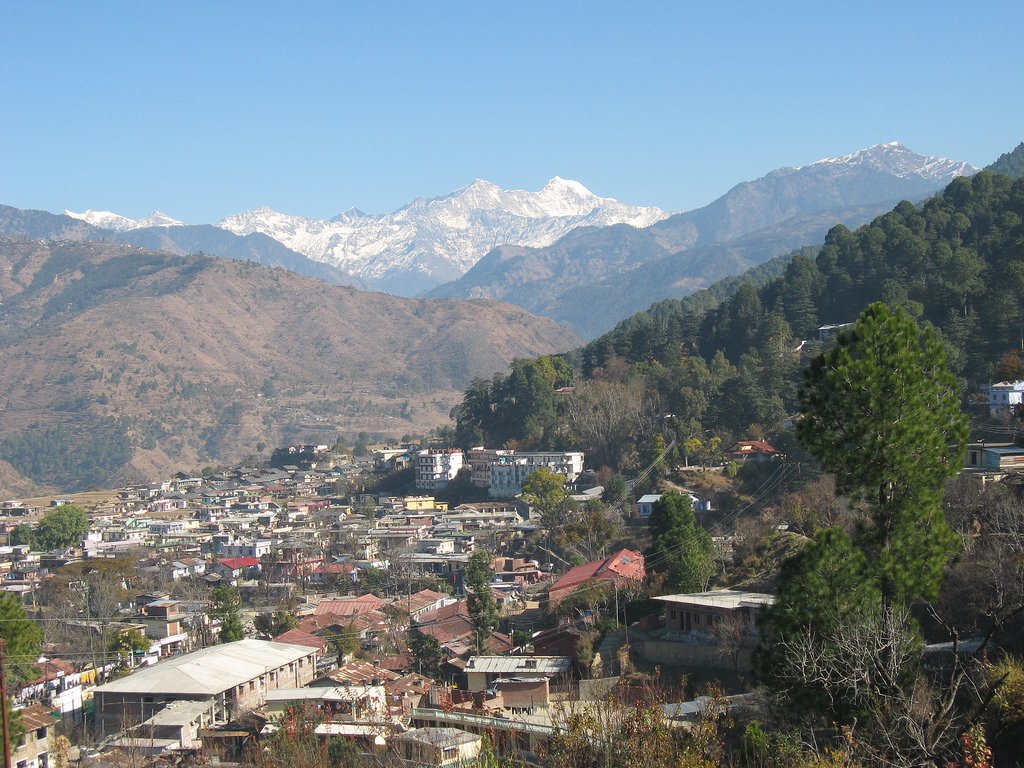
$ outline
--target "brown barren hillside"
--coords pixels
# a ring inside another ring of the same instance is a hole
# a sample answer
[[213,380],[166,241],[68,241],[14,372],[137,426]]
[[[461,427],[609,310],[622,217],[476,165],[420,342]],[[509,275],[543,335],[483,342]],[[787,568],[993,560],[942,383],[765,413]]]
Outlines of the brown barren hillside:
[[181,256],[104,243],[0,240],[0,447],[0,457],[37,484],[69,489],[242,458],[261,447],[311,437],[324,441],[362,431],[400,436],[441,424],[469,381],[504,369],[511,359],[567,349],[580,341],[571,331],[510,305],[489,301],[411,300],[334,286],[279,269],[197,255]]

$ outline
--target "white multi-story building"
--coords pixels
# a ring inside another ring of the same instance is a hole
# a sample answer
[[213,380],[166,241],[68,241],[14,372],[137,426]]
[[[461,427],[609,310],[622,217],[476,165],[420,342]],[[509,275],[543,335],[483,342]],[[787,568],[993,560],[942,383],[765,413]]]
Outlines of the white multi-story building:
[[416,455],[416,488],[422,490],[440,490],[446,488],[449,482],[455,479],[458,473],[463,468],[464,456],[462,450],[450,449],[435,451],[430,449],[419,451]]
[[499,449],[490,449],[482,447],[472,447],[468,452],[466,457],[471,471],[471,485],[482,488],[489,488],[491,483],[491,466],[501,457],[512,455],[514,451]]
[[1017,407],[1024,403],[1024,381],[1008,381],[991,385],[989,395],[990,415],[994,418],[1006,418],[1015,415],[1019,409]]
[[522,484],[529,475],[543,467],[564,476],[566,483],[573,483],[583,470],[584,452],[517,452],[509,451],[502,455],[497,456],[493,461],[490,468],[489,495],[493,498],[509,498],[522,494]]

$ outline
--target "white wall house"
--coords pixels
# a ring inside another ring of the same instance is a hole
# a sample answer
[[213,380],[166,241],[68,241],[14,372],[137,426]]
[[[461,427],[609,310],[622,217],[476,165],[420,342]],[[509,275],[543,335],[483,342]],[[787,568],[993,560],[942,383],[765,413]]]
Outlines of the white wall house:
[[1009,381],[993,384],[990,389],[989,398],[990,415],[994,418],[1006,418],[1016,415],[1017,407],[1024,403],[1024,381]]

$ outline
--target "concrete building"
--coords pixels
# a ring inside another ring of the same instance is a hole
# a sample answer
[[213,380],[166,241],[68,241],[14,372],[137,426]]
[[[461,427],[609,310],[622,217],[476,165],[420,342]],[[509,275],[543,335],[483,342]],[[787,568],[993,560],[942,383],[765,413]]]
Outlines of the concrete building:
[[46,768],[50,765],[49,750],[50,728],[59,721],[53,715],[53,711],[39,704],[33,704],[25,708],[13,711],[18,713],[23,731],[19,741],[12,745],[12,759],[18,768]]
[[567,484],[574,482],[583,469],[584,454],[580,452],[509,452],[491,463],[490,473],[489,494],[492,498],[511,498],[522,494],[522,485],[528,476],[543,467],[564,476]]
[[707,592],[667,595],[653,598],[666,604],[666,628],[670,631],[711,635],[715,626],[728,619],[739,617],[749,623],[751,633],[757,633],[757,613],[763,607],[773,604],[775,600],[774,596],[768,594],[734,590],[716,590]]
[[464,670],[467,677],[468,690],[476,692],[485,691],[492,687],[496,680],[503,678],[534,678],[543,677],[549,681],[569,674],[572,666],[572,658],[563,656],[473,656],[468,659]]
[[989,402],[990,416],[994,418],[1011,418],[1020,411],[1020,407],[1024,401],[1024,381],[1007,381],[991,385],[989,392]]
[[273,719],[281,718],[292,708],[297,707],[310,706],[323,713],[329,722],[341,722],[380,721],[386,719],[388,712],[387,695],[383,684],[357,685],[346,684],[335,686],[320,686],[291,689],[282,689],[267,692],[267,713]]
[[519,451],[474,447],[468,451],[466,456],[471,472],[470,479],[473,486],[490,489],[491,498],[510,498],[520,494],[522,482],[533,472],[543,466],[566,477],[566,483],[573,483],[583,470],[584,453],[580,452]]
[[446,449],[441,451],[427,450],[419,451],[416,455],[416,488],[422,490],[440,490],[446,488],[448,483],[455,479],[458,473],[463,468],[464,456],[463,451],[456,449]]
[[475,765],[482,749],[482,737],[456,728],[448,727],[426,727],[412,729],[396,736],[391,741],[391,749],[411,766],[434,766],[446,768]]
[[246,639],[236,642],[213,646],[162,662],[126,677],[95,688],[94,693],[97,731],[101,734],[114,733],[127,724],[140,725],[175,701],[205,702],[212,722],[224,722],[265,704],[267,691],[305,686],[315,678],[317,650],[308,646]]
[[491,466],[501,457],[509,455],[514,451],[499,449],[488,449],[481,446],[472,448],[467,453],[467,462],[470,468],[471,476],[471,484],[476,487],[489,488],[491,480]]
[[[663,494],[646,494],[637,499],[638,514],[641,519],[646,519],[650,517],[653,512],[654,505],[662,498]],[[695,513],[707,513],[711,511],[712,507],[711,502],[701,498],[695,494],[684,489],[683,492],[690,497]]]

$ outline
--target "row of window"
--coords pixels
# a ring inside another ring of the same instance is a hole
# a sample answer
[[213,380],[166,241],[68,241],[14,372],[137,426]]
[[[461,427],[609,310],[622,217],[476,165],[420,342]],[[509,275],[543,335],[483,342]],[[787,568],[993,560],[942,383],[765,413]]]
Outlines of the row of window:
[[675,609],[669,609],[669,619],[674,620],[678,618],[681,620],[686,619],[688,613],[693,626],[700,626],[702,614],[705,617],[705,625],[709,626],[720,623],[722,619],[721,615],[715,614],[703,614],[696,612],[678,611]]

